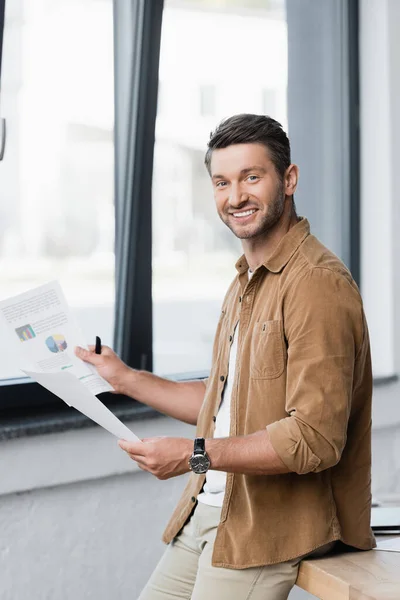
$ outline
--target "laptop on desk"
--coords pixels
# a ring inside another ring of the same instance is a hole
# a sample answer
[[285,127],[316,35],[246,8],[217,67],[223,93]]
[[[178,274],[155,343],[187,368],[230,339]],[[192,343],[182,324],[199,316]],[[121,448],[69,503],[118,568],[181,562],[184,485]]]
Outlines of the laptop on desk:
[[375,534],[396,534],[400,533],[400,506],[389,506],[385,507],[381,506],[377,506],[371,508],[371,528]]

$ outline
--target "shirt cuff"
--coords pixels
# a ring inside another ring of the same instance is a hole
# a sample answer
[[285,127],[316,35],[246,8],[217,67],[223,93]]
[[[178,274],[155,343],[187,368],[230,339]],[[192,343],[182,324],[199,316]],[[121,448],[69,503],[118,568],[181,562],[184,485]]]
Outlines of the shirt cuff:
[[306,442],[294,417],[288,417],[271,424],[266,427],[272,447],[285,465],[289,470],[298,474],[305,474],[315,471],[322,461],[314,454]]

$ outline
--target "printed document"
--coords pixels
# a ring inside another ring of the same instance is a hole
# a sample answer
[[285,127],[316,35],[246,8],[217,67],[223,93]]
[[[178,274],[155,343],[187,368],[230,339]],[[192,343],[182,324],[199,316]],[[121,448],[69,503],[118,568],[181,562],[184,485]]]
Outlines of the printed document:
[[66,371],[57,373],[37,373],[23,370],[26,374],[47,389],[64,400],[68,405],[73,407],[107,430],[118,438],[124,439],[130,441],[140,441],[138,437],[129,430],[111,411],[86,388],[82,384],[72,373]]
[[82,332],[69,308],[59,283],[54,281],[0,302],[0,339],[16,357],[20,369],[43,386],[118,437],[123,437],[132,441],[138,441],[137,437],[114,416],[95,396],[100,393],[113,390],[112,386],[98,374],[96,368],[75,356],[74,350],[75,346],[87,347]]

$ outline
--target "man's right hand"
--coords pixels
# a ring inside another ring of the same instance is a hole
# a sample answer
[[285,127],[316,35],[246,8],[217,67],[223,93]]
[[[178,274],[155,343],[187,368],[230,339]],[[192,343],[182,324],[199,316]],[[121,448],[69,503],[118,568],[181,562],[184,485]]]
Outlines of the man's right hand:
[[95,345],[89,345],[89,351],[77,346],[75,349],[75,353],[78,358],[95,366],[100,376],[110,383],[117,393],[123,393],[123,383],[130,369],[117,355],[112,349],[107,346],[102,346],[101,354],[95,354]]

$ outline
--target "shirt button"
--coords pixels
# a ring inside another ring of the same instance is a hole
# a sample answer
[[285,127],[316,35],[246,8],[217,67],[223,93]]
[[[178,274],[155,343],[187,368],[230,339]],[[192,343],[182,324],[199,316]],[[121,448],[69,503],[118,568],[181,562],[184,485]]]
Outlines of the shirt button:
[[220,381],[222,382],[226,379],[225,378],[222,374],[220,377]]
[[216,421],[216,416],[213,416],[212,419],[215,424]]
[[193,496],[192,495],[191,501],[194,502],[196,501],[196,498]]
[[229,338],[229,340],[231,343],[233,339],[232,334]]
[[239,298],[239,302],[242,302],[242,298],[241,295]]

